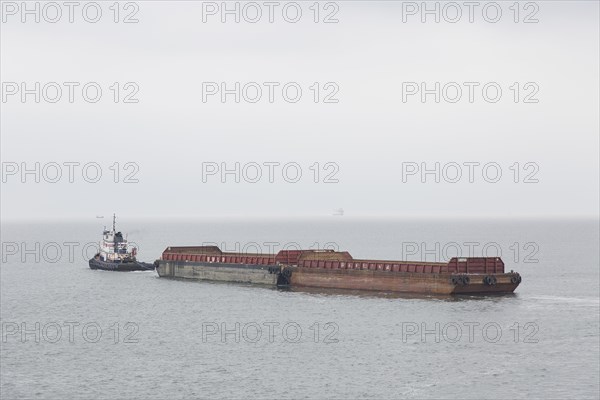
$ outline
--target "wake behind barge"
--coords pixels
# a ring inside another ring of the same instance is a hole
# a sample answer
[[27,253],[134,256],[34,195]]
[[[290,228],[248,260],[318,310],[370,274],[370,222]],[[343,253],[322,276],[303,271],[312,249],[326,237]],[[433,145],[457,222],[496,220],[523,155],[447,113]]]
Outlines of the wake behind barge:
[[195,247],[168,247],[162,254],[161,258],[155,262],[159,276],[165,277],[269,285],[396,292],[417,293],[442,295],[465,294],[512,293],[521,282],[521,276],[513,271],[506,273],[503,261],[499,257],[461,258],[452,258],[448,263],[354,259],[349,253],[330,250],[283,250],[275,254],[248,254],[223,252],[216,246],[199,246]]

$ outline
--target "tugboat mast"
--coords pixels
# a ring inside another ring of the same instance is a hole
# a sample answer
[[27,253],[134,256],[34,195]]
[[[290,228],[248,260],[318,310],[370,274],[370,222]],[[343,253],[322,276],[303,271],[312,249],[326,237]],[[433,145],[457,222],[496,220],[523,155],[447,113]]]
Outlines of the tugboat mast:
[[113,229],[112,227],[113,232],[116,232],[115,225],[116,219],[116,215],[117,214],[113,213]]

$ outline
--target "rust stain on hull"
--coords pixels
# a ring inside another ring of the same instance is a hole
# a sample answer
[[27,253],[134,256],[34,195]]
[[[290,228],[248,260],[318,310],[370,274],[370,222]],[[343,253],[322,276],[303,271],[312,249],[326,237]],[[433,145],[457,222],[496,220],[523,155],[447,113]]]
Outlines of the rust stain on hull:
[[513,293],[519,283],[511,283],[512,274],[496,274],[497,283],[493,286],[485,284],[483,275],[468,275],[471,281],[467,284],[452,284],[452,274],[393,273],[382,271],[356,270],[333,270],[294,268],[290,280],[290,286],[361,290],[418,293],[438,294],[499,293]]

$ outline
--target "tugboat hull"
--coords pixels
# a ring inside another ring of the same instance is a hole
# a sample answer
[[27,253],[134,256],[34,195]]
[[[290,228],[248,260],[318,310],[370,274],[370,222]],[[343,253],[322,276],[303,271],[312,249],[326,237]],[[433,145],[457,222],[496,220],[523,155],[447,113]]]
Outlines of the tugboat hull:
[[143,271],[154,270],[155,268],[154,264],[147,263],[135,261],[121,262],[109,262],[96,259],[93,258],[89,260],[89,266],[91,269],[95,269],[111,271],[121,271],[125,272],[134,271]]

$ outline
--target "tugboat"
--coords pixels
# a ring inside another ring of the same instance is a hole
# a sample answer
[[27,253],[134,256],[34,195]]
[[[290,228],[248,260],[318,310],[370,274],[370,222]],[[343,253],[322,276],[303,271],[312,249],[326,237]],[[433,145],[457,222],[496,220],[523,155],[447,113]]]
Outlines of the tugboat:
[[145,271],[155,269],[155,264],[140,262],[136,260],[137,249],[134,247],[129,250],[127,240],[123,238],[122,232],[116,232],[116,217],[113,213],[113,223],[112,230],[108,230],[104,229],[102,241],[99,244],[99,252],[93,258],[89,260],[89,267],[92,269],[98,269],[112,271]]

